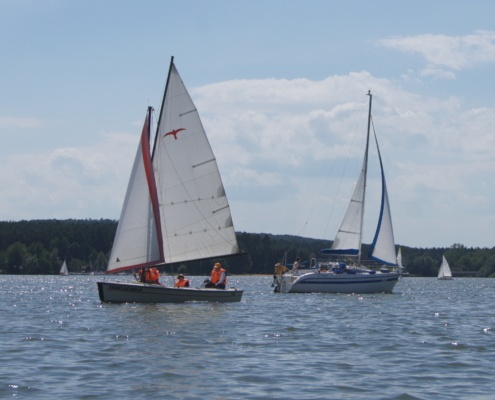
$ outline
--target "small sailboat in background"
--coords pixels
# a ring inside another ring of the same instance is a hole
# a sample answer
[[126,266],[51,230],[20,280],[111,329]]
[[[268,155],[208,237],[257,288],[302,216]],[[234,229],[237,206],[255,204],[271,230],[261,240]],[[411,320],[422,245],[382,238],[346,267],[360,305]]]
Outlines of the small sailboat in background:
[[69,275],[68,268],[66,262],[66,260],[64,260],[59,273],[61,275],[65,275],[63,276]]
[[402,260],[402,256],[401,247],[399,247],[397,254],[397,261],[396,263],[398,268],[402,278],[403,277],[409,276],[409,274],[408,272],[404,272],[405,267],[403,265]]
[[[172,57],[163,99],[158,120],[152,154],[150,148],[152,108],[148,108],[118,225],[111,254],[106,272],[115,274],[125,271],[184,263],[197,260],[216,259],[243,254],[239,249],[228,202],[216,160],[195,106],[174,64]],[[100,300],[105,302],[168,303],[179,303],[187,301],[239,302],[244,291],[235,288],[217,289],[213,288],[171,287],[141,281],[132,283],[112,282],[97,282]]]
[[305,270],[292,271],[277,278],[275,292],[291,293],[370,293],[391,292],[399,279],[400,273],[394,270],[397,262],[392,223],[391,215],[383,165],[376,136],[374,133],[381,173],[381,179],[382,185],[380,211],[377,227],[370,251],[369,258],[383,266],[377,270],[369,268],[361,263],[363,220],[365,205],[365,198],[371,123],[372,95],[368,91],[369,101],[368,123],[364,158],[360,175],[339,230],[330,249],[321,250],[321,253],[333,257],[354,257],[358,259],[347,264],[339,260],[332,261],[327,259],[313,259],[310,265],[311,271]]
[[442,280],[451,280],[453,279],[451,270],[449,265],[444,255],[442,257],[442,262],[439,270],[437,279]]

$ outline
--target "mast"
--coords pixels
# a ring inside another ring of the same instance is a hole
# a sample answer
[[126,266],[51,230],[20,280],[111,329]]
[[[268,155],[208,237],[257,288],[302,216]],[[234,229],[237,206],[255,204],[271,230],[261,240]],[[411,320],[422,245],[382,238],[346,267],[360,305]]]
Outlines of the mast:
[[[148,156],[149,164],[145,162],[145,169],[147,173],[148,179],[149,192],[151,201],[151,207],[152,207],[156,232],[148,231],[149,238],[148,243],[148,251],[152,252],[153,240],[152,235],[156,234],[158,242],[160,258],[159,262],[163,262],[164,258],[163,237],[159,207],[158,192],[157,188],[151,160],[149,144],[151,137],[151,132],[153,107],[149,106],[148,109],[148,124],[147,128],[148,146],[146,150]],[[156,136],[155,141],[156,143]],[[144,280],[144,273],[143,278]]]
[[161,104],[159,117],[157,122],[155,138],[152,153],[152,160],[154,155],[156,146],[157,144],[158,133],[162,118],[161,111],[163,108],[165,102],[167,90],[168,88],[170,77],[171,72],[174,60],[174,56],[171,56],[171,58],[168,75],[167,74],[167,79]]
[[365,155],[363,164],[364,178],[364,182],[363,205],[363,211],[361,214],[361,230],[359,239],[359,243],[358,264],[360,264],[361,260],[361,249],[363,233],[364,213],[365,202],[366,194],[367,170],[368,166],[368,159],[369,143],[371,124],[372,95],[370,89],[367,94],[369,97],[369,110],[368,114],[367,137],[366,142]]

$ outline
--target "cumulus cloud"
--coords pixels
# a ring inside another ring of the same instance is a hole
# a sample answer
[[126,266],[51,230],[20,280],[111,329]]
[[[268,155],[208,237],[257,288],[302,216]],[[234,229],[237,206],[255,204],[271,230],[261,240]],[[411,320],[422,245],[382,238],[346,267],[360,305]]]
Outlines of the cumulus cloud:
[[[417,225],[410,212],[431,212],[427,205],[432,203],[442,211],[436,216],[445,218],[459,206],[468,213],[478,213],[481,205],[489,213],[487,206],[489,197],[478,195],[476,185],[479,180],[488,180],[495,165],[489,154],[495,150],[495,109],[465,109],[460,98],[427,98],[405,91],[388,80],[375,77],[366,72],[345,75],[329,77],[321,81],[293,80],[232,81],[204,86],[192,92],[209,134],[230,195],[235,199],[232,208],[241,210],[237,219],[249,231],[255,231],[297,234],[300,227],[306,226],[308,236],[319,236],[330,209],[335,214],[330,225],[337,227],[361,165],[367,112],[367,90],[371,88],[374,95],[374,119],[386,168],[394,219]],[[371,231],[376,217],[372,215],[365,225]],[[397,238],[401,238],[401,231],[407,224],[399,224]],[[372,186],[378,178],[370,176],[370,190],[373,194]],[[250,201],[256,194],[265,201]],[[317,224],[311,229],[310,214]],[[265,190],[269,183],[277,190]],[[271,204],[268,216],[265,207]],[[280,190],[286,194],[281,199]],[[370,195],[370,202],[377,201]]]
[[[495,110],[488,108],[469,108],[457,97],[439,98],[425,97],[407,91],[390,81],[363,71],[328,77],[322,80],[296,79],[233,80],[194,88],[191,93],[201,116],[217,159],[230,201],[236,229],[244,231],[295,234],[332,239],[347,205],[361,166],[367,122],[368,90],[373,92],[373,118],[385,166],[397,242],[404,243],[404,238],[414,236],[416,241],[407,245],[428,246],[428,237],[448,234],[445,245],[467,242],[455,234],[465,235],[465,226],[461,221],[468,218],[471,225],[487,226],[495,217],[489,206],[495,202],[495,196],[492,192],[495,144]],[[43,214],[47,218],[118,218],[139,137],[140,127],[131,133],[101,134],[93,145],[80,147],[54,146],[48,151],[11,156],[6,159],[0,172],[0,219],[36,218]],[[368,186],[369,210],[378,206],[379,183],[376,158],[372,158]],[[365,243],[371,240],[377,215],[370,211],[365,222]],[[461,210],[466,217],[453,223],[446,234],[441,219],[453,219]]]
[[404,37],[390,37],[377,41],[379,45],[403,52],[414,53],[421,55],[428,63],[421,73],[422,76],[428,76],[445,79],[453,79],[455,76],[455,71],[495,62],[495,31],[478,30],[471,34],[463,36],[452,36],[437,34],[427,34]]
[[2,184],[0,191],[0,218],[4,220],[38,218],[43,215],[47,218],[118,218],[126,187],[125,183],[128,177],[137,143],[137,136],[122,134],[104,134],[100,136],[101,141],[93,146],[76,148],[72,147],[55,148],[47,151],[12,155],[7,157],[0,171],[0,180]]

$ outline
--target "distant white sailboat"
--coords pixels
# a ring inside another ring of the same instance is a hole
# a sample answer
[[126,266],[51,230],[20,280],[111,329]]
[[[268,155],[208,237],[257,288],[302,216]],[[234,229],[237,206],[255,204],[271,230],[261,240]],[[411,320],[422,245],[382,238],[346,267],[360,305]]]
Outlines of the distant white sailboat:
[[383,265],[379,270],[371,269],[361,264],[361,256],[363,221],[365,202],[366,182],[368,166],[368,156],[370,136],[372,100],[372,95],[368,91],[369,101],[368,125],[366,140],[366,148],[361,172],[346,213],[331,248],[321,252],[334,257],[357,257],[357,262],[348,265],[340,261],[319,260],[313,259],[310,266],[311,270],[299,270],[287,273],[277,278],[275,292],[304,293],[368,293],[391,292],[399,279],[400,273],[390,269],[386,266],[396,267],[396,256],[391,215],[384,172],[376,135],[375,139],[381,171],[382,185],[380,212],[376,232],[371,247],[370,258]]
[[[172,58],[157,126],[152,155],[150,149],[152,107],[149,107],[131,174],[106,273],[118,273],[130,270],[187,262],[196,260],[220,258],[240,254],[229,205],[215,158],[196,108],[173,62]],[[241,300],[243,291],[235,288],[217,289],[213,288],[171,287],[145,282],[122,283],[118,282],[98,282],[99,297],[102,302],[173,303],[189,301],[236,302]]]
[[397,266],[401,275],[401,276],[406,277],[404,276],[409,276],[409,274],[408,272],[404,272],[405,267],[403,265],[402,260],[402,256],[401,247],[399,247],[397,254]]
[[442,256],[442,262],[439,270],[437,279],[442,280],[451,280],[453,279],[451,270],[449,265],[445,257],[446,256]]
[[62,265],[59,273],[61,275],[65,275],[63,276],[69,275],[68,269],[65,259]]

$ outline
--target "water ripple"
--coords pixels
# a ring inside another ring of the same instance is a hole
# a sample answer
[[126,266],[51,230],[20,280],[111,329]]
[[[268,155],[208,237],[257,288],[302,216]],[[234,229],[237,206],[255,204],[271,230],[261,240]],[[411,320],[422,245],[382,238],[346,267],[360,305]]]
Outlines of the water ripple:
[[363,399],[408,400],[468,398],[479,400],[492,398],[491,355],[495,340],[492,329],[494,322],[491,305],[495,297],[495,279],[457,279],[445,283],[431,278],[409,278],[401,280],[393,294],[375,295],[273,294],[270,277],[231,277],[230,282],[246,290],[242,302],[233,304],[200,303],[147,305],[135,304],[100,304],[94,276],[0,276],[0,337],[3,349],[0,353],[0,398],[42,399],[53,398],[98,399],[132,398],[209,399]]

